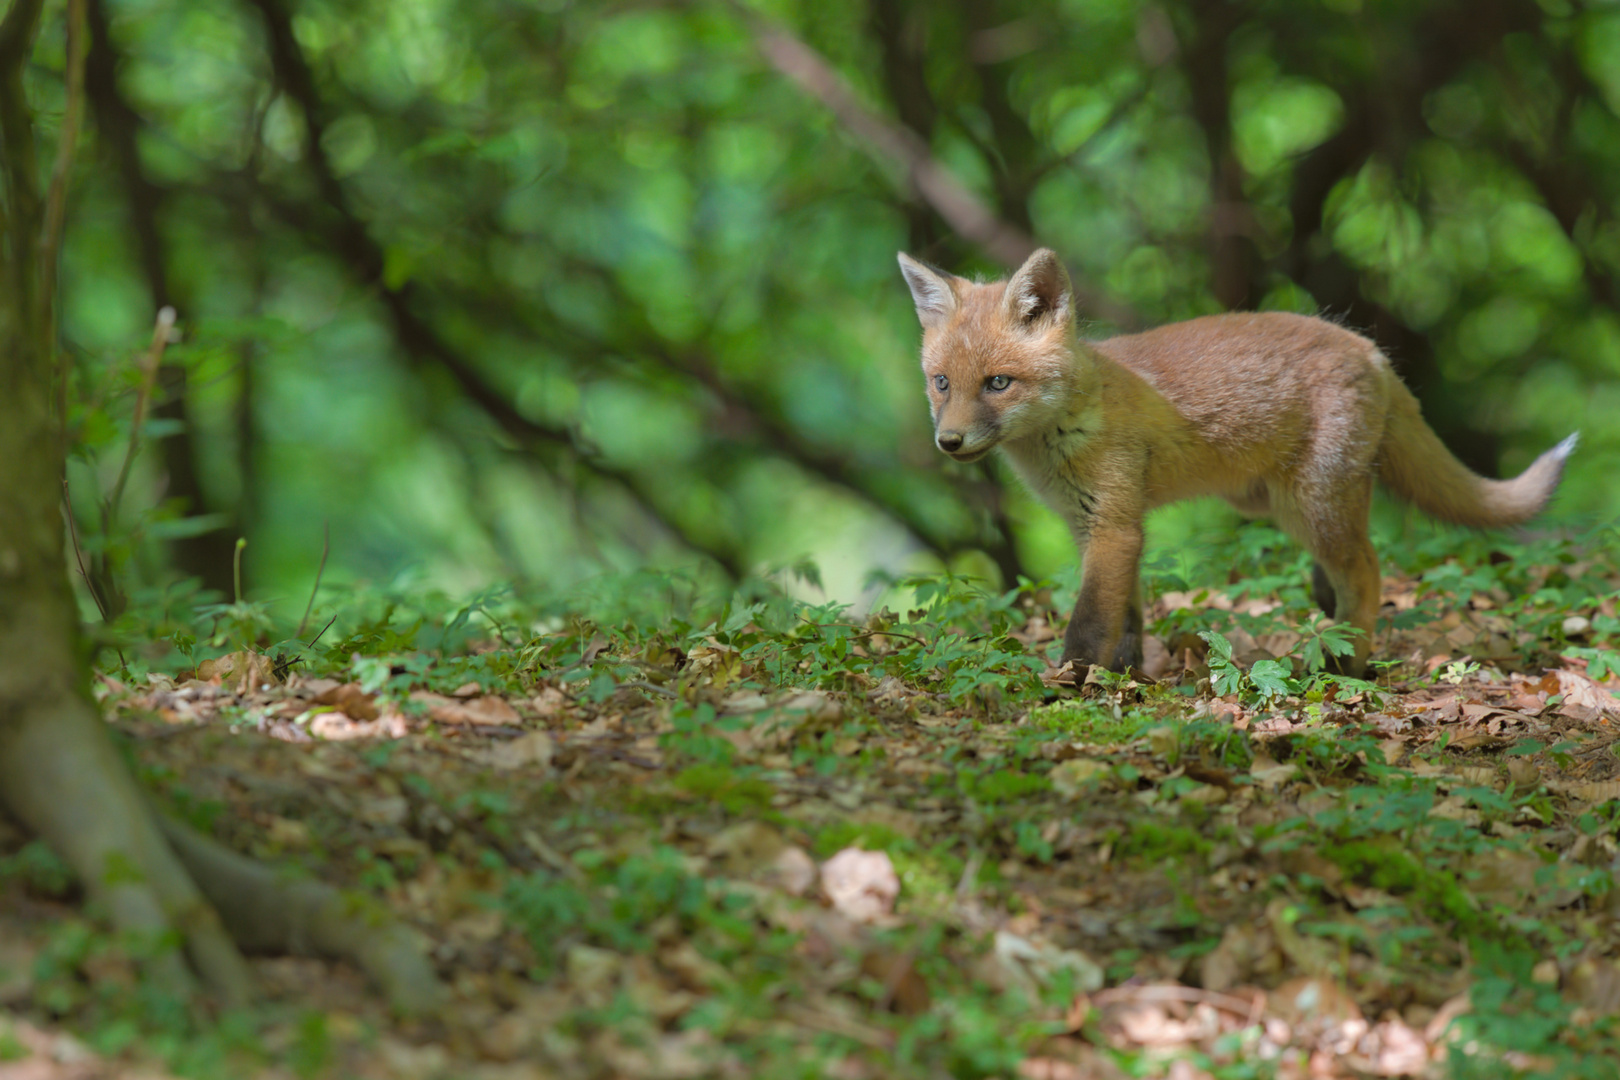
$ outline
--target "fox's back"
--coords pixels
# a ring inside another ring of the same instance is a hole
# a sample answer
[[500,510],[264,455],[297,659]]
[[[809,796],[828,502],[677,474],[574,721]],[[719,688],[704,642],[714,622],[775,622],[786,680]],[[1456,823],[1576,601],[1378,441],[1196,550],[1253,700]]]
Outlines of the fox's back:
[[1091,343],[1096,351],[1144,379],[1209,442],[1234,446],[1302,436],[1316,417],[1333,412],[1385,408],[1387,364],[1369,340],[1326,320],[1290,313],[1275,312],[1213,315]]

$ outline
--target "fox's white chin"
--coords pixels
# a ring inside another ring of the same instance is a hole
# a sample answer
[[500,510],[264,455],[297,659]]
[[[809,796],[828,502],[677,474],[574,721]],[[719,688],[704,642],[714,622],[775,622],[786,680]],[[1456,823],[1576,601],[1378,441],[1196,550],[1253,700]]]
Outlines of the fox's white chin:
[[951,458],[959,462],[966,463],[971,463],[979,460],[988,454],[995,447],[991,446],[969,452],[946,452]]

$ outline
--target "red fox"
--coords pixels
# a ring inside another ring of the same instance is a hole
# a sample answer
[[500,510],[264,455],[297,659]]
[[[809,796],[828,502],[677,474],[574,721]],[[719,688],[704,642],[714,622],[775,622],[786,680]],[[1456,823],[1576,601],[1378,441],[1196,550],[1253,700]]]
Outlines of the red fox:
[[1173,501],[1208,494],[1220,495],[1246,515],[1269,515],[1314,556],[1313,594],[1325,613],[1360,630],[1353,655],[1337,661],[1340,673],[1364,673],[1380,604],[1380,574],[1367,529],[1373,478],[1435,517],[1472,527],[1506,526],[1538,514],[1554,492],[1578,435],[1568,436],[1512,481],[1482,479],[1453,457],[1421,417],[1418,403],[1371,341],[1330,321],[1289,313],[1219,314],[1091,343],[1077,339],[1069,277],[1054,251],[1042,248],[1007,281],[975,283],[930,268],[902,253],[898,258],[923,328],[922,361],[939,450],[968,463],[999,447],[1029,486],[1067,522],[1083,553],[1082,588],[1064,639],[1063,660],[1121,670],[1141,664],[1143,619],[1138,573],[1146,511]]

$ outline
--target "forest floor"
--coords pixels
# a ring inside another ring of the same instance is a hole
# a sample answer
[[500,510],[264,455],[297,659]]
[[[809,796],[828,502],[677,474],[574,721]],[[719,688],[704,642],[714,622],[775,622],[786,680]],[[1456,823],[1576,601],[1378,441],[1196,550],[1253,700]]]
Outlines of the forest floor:
[[1146,672],[1072,687],[1050,665],[1059,619],[1040,589],[986,598],[943,584],[910,616],[840,622],[838,609],[731,604],[713,622],[564,620],[553,633],[522,633],[493,613],[461,650],[408,648],[386,616],[335,645],[326,662],[285,666],[286,653],[241,651],[168,673],[105,672],[96,687],[133,763],[177,811],[238,849],[378,897],[419,931],[450,992],[438,1015],[395,1021],[355,970],[312,957],[256,959],[265,1001],[247,1014],[214,1017],[154,995],[138,976],[139,948],[101,932],[48,852],[13,832],[0,840],[0,1079],[152,1076],[421,1078],[1000,1077],[1615,1076],[1620,1070],[1620,893],[1613,890],[1620,816],[1620,684],[1606,649],[1581,646],[1615,622],[1613,579],[1582,608],[1555,595],[1583,566],[1525,569],[1538,602],[1513,603],[1494,561],[1387,578],[1378,656],[1392,661],[1371,684],[1312,675],[1302,660],[1320,627],[1297,613],[1303,592],[1171,591],[1154,602]]

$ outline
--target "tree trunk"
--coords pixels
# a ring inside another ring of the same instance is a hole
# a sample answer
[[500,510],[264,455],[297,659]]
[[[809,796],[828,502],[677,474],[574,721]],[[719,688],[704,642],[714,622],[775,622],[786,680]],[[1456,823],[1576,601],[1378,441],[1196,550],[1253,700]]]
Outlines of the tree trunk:
[[[150,972],[174,991],[188,992],[199,978],[228,1004],[244,1003],[252,994],[252,976],[231,935],[257,948],[284,952],[304,941],[323,954],[353,959],[383,987],[396,1007],[408,1011],[429,1008],[439,992],[435,977],[400,926],[386,917],[368,919],[330,888],[283,879],[156,815],[114,748],[88,690],[88,675],[67,574],[59,481],[63,470],[59,424],[52,415],[54,253],[59,246],[47,223],[58,222],[72,146],[60,153],[48,205],[40,196],[32,121],[21,72],[32,51],[42,0],[14,0],[0,25],[0,186],[5,211],[0,246],[0,544],[0,803],[60,854],[117,928],[182,943],[184,952],[157,949]],[[71,0],[69,22],[82,36],[83,0]],[[229,910],[229,930],[204,894]],[[79,93],[70,73],[69,100]]]

